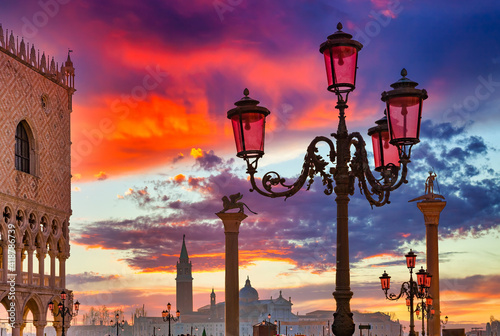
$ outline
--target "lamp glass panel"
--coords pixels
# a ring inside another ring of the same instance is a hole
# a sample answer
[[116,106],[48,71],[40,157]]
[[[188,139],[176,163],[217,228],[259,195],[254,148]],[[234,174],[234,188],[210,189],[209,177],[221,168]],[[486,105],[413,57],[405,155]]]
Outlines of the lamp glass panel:
[[419,137],[420,110],[421,100],[419,97],[394,97],[389,99],[387,103],[389,128],[391,132],[391,139],[408,139],[414,138],[418,139]]
[[240,115],[236,114],[231,118],[235,140],[236,148],[238,153],[246,151],[263,151],[264,149],[265,116],[260,113],[242,113],[240,122]]
[[[338,85],[339,90],[343,91],[344,90],[350,91],[351,87],[344,85],[349,84],[354,86],[355,82],[357,55],[357,49],[352,46],[333,46],[324,51],[325,66],[326,68],[328,84],[329,86]],[[332,62],[333,64],[333,70],[332,67]]]
[[400,166],[399,159],[399,153],[397,147],[391,144],[390,143],[390,136],[388,131],[383,131],[372,134],[372,140],[374,155],[375,164],[375,168],[378,169],[391,163],[398,167]]

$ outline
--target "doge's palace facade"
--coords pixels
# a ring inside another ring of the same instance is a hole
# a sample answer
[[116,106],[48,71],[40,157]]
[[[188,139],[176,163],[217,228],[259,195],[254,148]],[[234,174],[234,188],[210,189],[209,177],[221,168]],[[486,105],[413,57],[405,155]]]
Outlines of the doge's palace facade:
[[[32,312],[37,336],[43,336],[48,316],[53,317],[47,313],[49,301],[53,301],[56,311],[62,289],[69,293],[66,305],[72,307],[72,293],[65,288],[65,264],[70,254],[69,233],[69,222],[71,214],[70,119],[74,89],[74,68],[68,52],[68,60],[60,65],[24,41],[0,25],[0,228],[0,301],[7,312],[13,336],[22,335],[28,313]],[[59,336],[62,328],[60,317],[56,317],[53,324]],[[69,327],[70,318],[65,318],[65,328]]]

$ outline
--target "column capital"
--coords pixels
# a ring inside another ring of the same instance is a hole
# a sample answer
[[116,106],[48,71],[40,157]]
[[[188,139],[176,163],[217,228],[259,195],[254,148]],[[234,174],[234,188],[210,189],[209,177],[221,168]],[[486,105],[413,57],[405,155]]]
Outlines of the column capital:
[[443,210],[447,203],[446,201],[433,200],[431,201],[422,201],[417,203],[417,206],[424,215],[425,225],[438,225],[441,211]]
[[247,215],[243,213],[238,212],[236,213],[216,213],[216,214],[222,221],[224,225],[225,233],[239,233],[239,227],[241,223],[244,219],[248,217]]

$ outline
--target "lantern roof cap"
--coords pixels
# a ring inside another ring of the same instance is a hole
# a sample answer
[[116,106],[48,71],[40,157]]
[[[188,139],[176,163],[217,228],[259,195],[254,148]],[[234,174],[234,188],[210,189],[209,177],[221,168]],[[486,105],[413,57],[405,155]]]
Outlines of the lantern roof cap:
[[249,92],[248,88],[245,88],[243,92],[244,96],[238,101],[234,103],[237,106],[241,106],[256,105],[260,103],[261,102],[250,97],[249,96]]
[[352,39],[353,36],[350,34],[342,31],[343,25],[339,22],[337,26],[338,31],[328,36],[327,41],[323,42],[320,46],[320,52],[323,53],[325,49],[327,49],[331,44],[338,45],[347,45],[355,47],[358,51],[362,49],[363,45],[357,41]]
[[406,77],[407,75],[407,71],[404,67],[401,71],[401,74],[402,78],[401,78],[396,82],[390,85],[391,87],[395,89],[400,88],[407,88],[407,87],[411,88],[415,88],[418,84],[418,83]]
[[386,110],[384,110],[384,116],[381,118],[375,121],[376,125],[368,129],[368,135],[370,136],[375,133],[380,131],[384,131],[388,130],[388,123],[386,114]]
[[270,112],[267,108],[262,106],[257,106],[260,102],[248,96],[250,91],[246,87],[243,92],[244,96],[238,101],[233,104],[237,106],[227,112],[227,117],[230,118],[235,115],[238,114],[250,112],[253,113],[260,113],[266,116],[270,114]]

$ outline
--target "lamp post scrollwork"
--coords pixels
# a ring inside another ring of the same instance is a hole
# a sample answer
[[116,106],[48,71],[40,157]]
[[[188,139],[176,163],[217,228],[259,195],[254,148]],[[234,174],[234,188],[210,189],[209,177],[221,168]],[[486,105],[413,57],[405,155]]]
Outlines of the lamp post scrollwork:
[[[355,87],[358,53],[362,48],[362,44],[352,39],[352,35],[342,31],[342,25],[338,23],[338,31],[328,37],[327,41],[321,44],[320,51],[324,56],[327,72],[328,90],[336,94],[339,119],[336,133],[331,134],[334,140],[325,136],[316,136],[307,148],[300,175],[295,182],[289,183],[275,171],[265,173],[258,186],[256,176],[259,159],[264,155],[265,121],[270,112],[267,108],[258,105],[260,101],[250,98],[248,89],[244,89],[244,97],[235,103],[235,107],[227,112],[227,116],[231,121],[236,144],[237,156],[245,160],[252,190],[264,196],[273,198],[282,197],[287,198],[293,196],[307,183],[306,188],[310,188],[316,174],[321,177],[327,196],[335,193],[337,206],[337,263],[336,282],[334,296],[337,306],[331,331],[337,336],[351,336],[355,331],[350,306],[351,299],[348,233],[348,210],[349,196],[354,194],[356,177],[361,191],[371,205],[379,207],[389,203],[389,194],[407,181],[407,166],[410,160],[412,146],[419,142],[420,124],[423,100],[427,99],[427,92],[416,88],[417,83],[407,78],[407,72],[404,68],[401,72],[402,78],[391,85],[392,90],[382,93],[381,100],[386,104],[386,117],[379,120],[369,131],[374,146],[375,170],[381,174],[377,179],[370,170],[365,141],[359,132],[348,133],[345,114],[349,94]],[[327,144],[328,160],[321,156],[317,147],[321,144]],[[354,150],[354,154],[351,158],[351,146]]]

